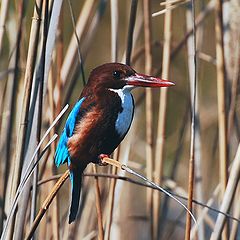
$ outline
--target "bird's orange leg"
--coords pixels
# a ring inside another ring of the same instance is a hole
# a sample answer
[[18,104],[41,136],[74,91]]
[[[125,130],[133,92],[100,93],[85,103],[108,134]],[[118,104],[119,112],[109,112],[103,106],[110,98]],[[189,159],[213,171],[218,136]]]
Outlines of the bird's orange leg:
[[101,166],[106,166],[109,164],[102,161],[104,160],[102,159],[106,158],[110,158],[110,156],[106,154],[101,154],[98,156],[99,162],[98,164]]

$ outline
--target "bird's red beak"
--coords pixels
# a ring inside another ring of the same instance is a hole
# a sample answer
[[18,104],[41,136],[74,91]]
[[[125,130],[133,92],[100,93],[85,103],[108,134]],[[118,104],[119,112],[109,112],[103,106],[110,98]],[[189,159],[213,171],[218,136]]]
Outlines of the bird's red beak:
[[155,77],[142,74],[136,73],[135,74],[127,77],[125,79],[127,83],[127,85],[137,86],[142,87],[167,87],[176,85],[173,82],[165,80]]

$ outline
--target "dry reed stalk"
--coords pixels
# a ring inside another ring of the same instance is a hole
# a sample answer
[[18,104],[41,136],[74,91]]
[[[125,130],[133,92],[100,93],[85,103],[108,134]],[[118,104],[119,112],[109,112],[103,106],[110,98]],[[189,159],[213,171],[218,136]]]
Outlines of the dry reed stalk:
[[[198,76],[196,76],[197,85],[196,86],[196,98],[195,117],[196,121],[195,125],[195,140],[194,153],[195,175],[195,179],[197,179],[196,183],[195,184],[196,193],[196,197],[199,201],[203,201],[202,180],[202,174],[201,165],[202,167],[201,160],[202,160],[201,153],[201,147],[200,126],[199,109],[198,104],[199,100],[198,87]],[[190,89],[193,89],[194,81],[194,49],[193,50],[194,42],[194,37],[193,35],[188,38],[187,42],[188,60],[188,69],[190,85]],[[189,31],[194,28],[193,27],[191,8],[191,5],[189,4],[186,10],[186,19],[187,31]],[[202,223],[198,225],[198,237],[200,240],[204,240],[204,223]],[[198,45],[202,45],[202,30],[203,26],[202,25],[198,27]],[[197,206],[197,215],[201,214],[201,208]],[[191,103],[193,106],[193,91],[190,92],[191,96]],[[198,72],[198,69],[195,70],[196,71]],[[198,50],[199,52],[199,48],[198,46]]]
[[[96,229],[97,223],[97,216],[93,210],[94,209],[96,209],[95,190],[92,186],[93,180],[92,182],[90,179],[86,179],[88,180],[83,182],[84,186],[82,189],[80,206],[80,210],[78,216],[76,220],[70,227],[67,221],[65,221],[65,230],[64,235],[65,239],[69,238],[73,238],[74,234],[75,236],[77,233],[79,238],[83,238],[84,235],[93,229]],[[88,218],[88,221],[83,220]]]
[[[16,194],[17,187],[20,181],[20,178],[23,162],[25,145],[27,128],[28,124],[28,113],[29,109],[31,92],[33,79],[33,74],[35,66],[37,49],[41,15],[42,4],[42,0],[37,0],[35,6],[32,22],[29,44],[28,54],[26,66],[25,76],[24,83],[25,81],[24,90],[24,94],[22,108],[21,118],[19,130],[17,138],[16,155],[14,162],[14,173],[13,175],[14,177],[12,185],[12,196]],[[14,221],[12,223],[14,226]]]
[[[45,48],[47,36],[47,21],[48,17],[47,17],[46,13],[43,14],[45,20],[44,22],[42,43],[41,46],[43,50],[41,53],[40,58],[36,72],[34,80],[34,86],[32,91],[36,97],[33,97],[31,101],[29,115],[29,123],[28,128],[32,130],[28,130],[29,139],[29,143],[25,143],[28,145],[25,158],[25,163],[23,167],[23,172],[26,170],[25,167],[29,158],[28,156],[32,154],[37,145],[40,141],[41,137],[42,113],[43,99],[43,82],[44,70],[45,52]],[[37,163],[34,170],[32,179],[32,183],[28,183],[23,192],[23,197],[22,195],[21,200],[22,205],[19,203],[19,213],[17,219],[17,228],[15,232],[16,239],[22,239],[23,231],[25,226],[25,222],[24,220],[26,215],[27,215],[29,196],[31,185],[32,184],[31,212],[30,213],[30,222],[33,221],[36,213],[37,197],[38,191],[37,187],[38,175],[38,166]],[[36,155],[36,162],[40,155],[40,151],[39,149]],[[48,3],[47,5],[47,0],[44,8],[47,9]]]
[[[52,122],[55,116],[60,112],[61,108],[61,100],[60,96],[62,91],[61,78],[61,70],[63,62],[63,9],[61,9],[60,17],[59,18],[58,33],[56,55],[56,72],[57,77],[55,85],[58,93],[58,98],[54,99],[54,78],[51,74],[51,78],[48,82],[50,83],[48,89],[49,96],[50,110],[52,114],[51,115],[50,122]],[[52,217],[52,226],[53,238],[57,240],[60,238],[59,223],[59,209],[60,205],[58,200],[58,196],[55,196],[57,197],[53,200]],[[53,144],[51,150],[51,154],[52,152],[50,159],[54,159],[54,152],[57,144]],[[50,165],[50,166],[52,170],[52,174],[56,174],[56,167],[52,161]],[[54,101],[55,99],[55,104],[54,106]],[[52,131],[53,133],[56,129]],[[50,187],[53,187],[53,183],[52,186]]]
[[18,210],[15,225],[16,226],[14,232],[14,240],[23,240],[24,230],[26,230],[30,221],[28,221],[29,217],[29,209],[30,211],[29,205],[31,204],[30,193],[31,195],[32,178],[26,185],[23,193],[18,202]]
[[136,17],[137,10],[138,0],[132,0],[131,3],[130,17],[129,22],[128,34],[127,41],[126,57],[126,61],[125,61],[127,65],[130,65],[131,61],[131,56],[133,44],[133,34],[135,25]]
[[92,231],[85,236],[84,235],[83,240],[89,240],[96,239],[97,235],[97,232],[93,230],[94,231]]
[[71,18],[73,26],[74,31],[75,39],[77,42],[77,50],[79,63],[82,76],[83,85],[85,85],[86,84],[85,77],[84,69],[83,64],[83,60],[80,48],[80,43],[76,30],[76,23],[73,11],[72,5],[70,0],[68,0],[68,3],[70,11]]
[[[2,105],[1,107],[3,111],[2,118],[0,121],[1,127],[0,133],[0,137],[1,161],[1,186],[0,191],[1,191],[0,195],[3,198],[2,203],[0,216],[0,233],[3,226],[3,218],[4,208],[7,213],[8,209],[8,201],[5,201],[9,198],[8,193],[8,188],[9,181],[7,180],[12,178],[8,175],[12,173],[11,172],[10,168],[14,168],[11,164],[11,159],[12,155],[11,152],[13,131],[13,127],[15,123],[13,114],[11,113],[15,111],[17,88],[17,75],[18,70],[14,70],[15,73],[8,75],[7,81],[3,91],[2,100]],[[15,64],[18,64],[18,60],[16,59],[17,55],[16,51],[14,51],[14,55],[11,59],[9,64],[9,68],[14,68],[19,67]],[[19,44],[18,47],[19,50]]]
[[19,198],[20,197],[22,192],[34,169],[34,168],[38,162],[47,150],[48,148],[51,144],[56,139],[57,135],[55,134],[47,144],[43,150],[40,156],[40,159],[32,166],[34,158],[35,158],[41,146],[51,130],[56,124],[66,111],[68,109],[68,105],[67,104],[64,108],[55,119],[53,123],[51,125],[47,130],[41,140],[39,144],[38,144],[24,173],[21,181],[19,185],[15,196],[12,204],[9,211],[4,228],[2,233],[1,240],[5,239],[9,225],[11,226],[11,221],[14,216],[17,206]]
[[[240,219],[239,219],[235,217],[230,214],[220,211],[216,208],[212,207],[214,203],[215,199],[219,193],[220,191],[220,185],[218,184],[214,190],[214,191],[211,197],[206,204],[200,202],[195,199],[193,199],[193,203],[200,206],[204,207],[203,212],[204,217],[205,217],[209,216],[204,213],[206,207],[206,209],[207,209],[223,215],[230,219],[235,221],[240,224]],[[161,191],[161,190],[153,185],[150,185],[141,181],[136,180],[129,177],[116,175],[115,174],[97,173],[98,174],[90,173],[84,173],[83,177],[93,177],[106,178],[120,180],[127,182],[132,183],[136,185],[154,189],[155,190]],[[167,191],[173,195],[174,196],[186,201],[188,197],[185,197],[187,194],[184,189],[178,186],[177,186],[176,182],[175,182],[170,179],[166,179],[168,180],[164,180],[164,185],[167,187],[163,188],[163,189]],[[39,186],[49,182],[52,181],[57,180],[62,176],[61,174],[57,174],[46,179],[39,181],[38,184]],[[196,232],[197,225],[196,227],[196,225],[191,229]],[[125,166],[125,164],[118,163],[118,166]],[[116,160],[110,159],[115,165]],[[64,216],[66,217],[67,213]],[[199,219],[200,221],[203,219]],[[211,222],[213,223],[212,219]],[[214,228],[214,223],[213,226]]]
[[[221,212],[228,212],[232,204],[233,198],[236,192],[238,183],[239,183],[240,171],[240,146],[239,144],[238,149],[236,155],[233,161],[231,170],[230,172],[228,181],[220,209]],[[226,220],[226,216],[221,214],[219,214],[217,218],[217,220],[215,224],[214,230],[211,236],[211,240],[215,240],[220,239]]]
[[[104,238],[103,223],[102,212],[101,201],[100,190],[99,181],[98,177],[95,177],[95,188],[96,204],[97,213],[98,223],[98,238],[99,240],[103,240]],[[96,165],[93,165],[93,171],[96,175],[97,174],[97,170]]]
[[[130,16],[127,41],[126,53],[124,53],[122,58],[122,62],[124,62],[124,58],[130,65],[131,59],[131,53],[139,36],[141,32],[142,21],[142,17],[138,22],[137,20],[136,29],[134,32],[135,27],[137,6],[138,1],[133,0],[131,6]],[[116,179],[113,179],[110,184],[109,196],[109,208],[107,220],[106,227],[105,239],[110,239],[111,228],[113,211],[114,205],[116,205],[115,198]],[[120,151],[120,145],[117,150],[113,153],[116,157],[113,158],[118,159],[119,159]],[[117,168],[113,166],[112,167],[112,173],[115,174],[117,173]]]
[[153,17],[159,16],[166,13],[171,10],[171,11],[179,7],[180,6],[189,2],[189,0],[184,0],[186,1],[183,1],[177,4],[173,5],[172,6],[173,2],[171,0],[168,4],[168,1],[164,2],[164,5],[166,5],[166,8],[158,12],[152,14],[152,18]]
[[[202,209],[201,213],[199,215],[197,220],[197,224],[196,225],[192,227],[191,231],[190,235],[191,233],[191,239],[195,239],[197,231],[198,231],[198,227],[201,223],[201,221],[202,223],[204,219],[205,221],[205,216],[208,214],[209,208],[205,207],[206,208]],[[217,197],[220,191],[220,184],[218,184],[214,190],[212,195],[210,199],[207,201],[206,205],[208,206],[212,206],[214,204],[215,200]]]
[[[202,24],[204,20],[206,20],[208,15],[213,11],[215,6],[215,1],[217,0],[210,0],[210,1],[205,8],[201,11],[197,17],[195,22],[196,28],[200,26]],[[191,29],[191,30],[187,32],[183,38],[171,52],[171,60],[177,55],[184,46],[187,40],[193,33],[193,29]],[[162,69],[162,67],[156,71],[156,75],[158,75],[161,73]]]
[[1,56],[3,42],[3,38],[6,26],[5,26],[7,15],[9,9],[8,8],[9,4],[9,0],[2,0],[1,4],[0,17],[0,54]]
[[[183,153],[182,153],[184,149],[184,139],[186,132],[188,120],[189,120],[190,104],[191,103],[187,102],[185,111],[184,116],[182,119],[181,127],[179,128],[180,130],[178,136],[177,145],[176,143],[177,148],[174,155],[174,159],[173,161],[172,168],[169,175],[170,179],[175,180],[176,178],[177,172],[181,157]],[[164,197],[161,216],[162,219],[166,219],[168,215],[169,207],[169,199]],[[166,221],[162,221],[161,224],[162,228],[164,228]]]
[[[238,184],[238,190],[236,191],[235,198],[235,207],[233,211],[234,217],[240,219],[240,206],[239,202],[240,192],[239,182]],[[232,226],[231,232],[230,233],[229,240],[233,240],[237,239],[238,233],[239,222],[235,221],[233,221]]]
[[234,50],[235,66],[233,67],[232,78],[232,83],[231,96],[231,100],[229,108],[228,119],[228,139],[230,140],[231,135],[233,126],[234,124],[234,119],[235,109],[237,98],[237,91],[238,81],[240,69],[239,65],[238,60],[240,56],[240,45],[238,40],[240,39],[240,32],[237,32],[236,35],[237,35],[235,40],[236,42],[236,44]]
[[[73,74],[76,70],[77,67],[76,62],[76,58],[78,50],[78,46],[77,46],[75,34],[73,33],[69,44],[67,50],[66,54],[64,58],[61,70],[61,85],[64,86],[69,79],[73,78]],[[87,25],[89,21],[89,20],[93,18],[93,13],[92,15],[95,6],[96,0],[89,0],[84,2],[84,4],[81,12],[78,18],[78,20],[76,26],[76,32],[78,37],[81,43],[83,36],[83,34],[86,30]]]
[[205,219],[204,219],[206,223],[212,231],[214,228],[214,224],[215,224],[214,220],[210,217],[211,216],[207,214],[206,216],[205,214]]
[[[3,206],[7,202],[11,202],[13,194],[14,194],[18,184],[20,180],[20,175],[22,166],[20,165],[18,170],[14,162],[10,164],[10,150],[12,142],[11,141],[12,132],[12,128],[14,124],[13,117],[14,107],[16,102],[14,98],[17,96],[16,91],[17,83],[19,76],[19,71],[20,53],[22,37],[23,22],[24,10],[24,2],[25,1],[21,0],[17,6],[18,10],[18,17],[16,43],[16,47],[12,56],[12,62],[14,69],[14,74],[9,76],[8,83],[10,86],[11,90],[9,102],[9,110],[10,112],[8,121],[6,125],[6,133],[3,134],[6,138],[6,153],[5,157],[7,157],[5,160],[4,179],[4,195],[6,192],[6,186],[8,182],[15,183],[15,185],[12,189],[12,185],[9,184],[10,192],[10,199],[5,196]],[[8,181],[8,177],[10,166],[18,175],[13,174],[10,181]],[[13,236],[13,234],[15,219],[15,215],[9,233],[10,240]],[[6,205],[6,211],[8,214],[8,208]]]
[[[162,88],[160,91],[158,119],[158,126],[156,143],[155,164],[155,181],[159,186],[162,183],[163,169],[164,150],[165,142],[166,116],[167,102],[167,88]],[[170,10],[166,12],[164,19],[164,40],[163,49],[162,72],[162,79],[169,79],[170,56],[171,50],[170,51],[171,46],[172,24],[172,11]],[[156,225],[156,230],[158,234],[160,230],[159,222],[160,210],[160,194],[155,192],[154,197],[154,221]]]
[[[114,205],[115,199],[115,195],[116,179],[112,179],[110,182],[109,193],[108,198],[109,196],[108,206],[108,210],[106,218],[107,218],[106,222],[105,233],[105,240],[109,240],[110,238],[112,222],[113,212]],[[114,154],[116,157],[117,158],[113,157],[118,160],[119,158],[120,150],[120,146],[114,151]],[[117,168],[114,166],[113,165],[111,169],[112,173],[113,174],[117,174]]]
[[[234,217],[240,219],[240,206],[239,202],[240,192],[240,186],[238,182],[238,185],[235,196],[235,204],[233,209],[233,213]],[[229,240],[233,240],[237,239],[238,230],[239,224],[237,221],[233,221],[232,224],[231,232],[230,233]]]
[[[90,48],[98,27],[104,14],[107,4],[107,0],[103,0],[101,1],[100,1],[97,9],[95,13],[88,16],[90,17],[93,16],[89,25],[87,33],[84,36],[84,40],[82,44],[81,43],[82,54],[82,58],[85,59],[88,52],[89,52]],[[72,65],[68,65],[69,68],[68,68],[71,73],[71,77],[70,75],[67,79],[62,78],[63,82],[64,80],[66,81],[67,80],[69,84],[66,86],[65,84],[65,88],[67,88],[65,96],[63,98],[63,103],[67,102],[70,97],[73,90],[77,82],[80,71],[81,73],[81,68],[79,68],[78,63],[77,61],[74,61]]]
[[[141,45],[143,46],[138,47],[135,51],[132,57],[132,65],[135,65],[138,60],[142,57],[145,52],[145,45]],[[151,47],[153,50],[158,48],[161,47],[161,43],[159,41],[155,41],[153,40],[152,44],[151,42]]]
[[[192,49],[194,55],[192,60],[193,60],[192,80],[193,80],[191,88],[191,107],[192,111],[191,124],[191,138],[190,149],[189,168],[188,189],[188,208],[191,212],[192,211],[192,207],[193,191],[194,186],[195,164],[195,160],[196,128],[196,106],[197,84],[197,68],[196,47],[196,37],[195,16],[195,4],[194,0],[191,0],[191,6],[192,10],[191,14],[192,20],[193,35],[193,39],[192,44],[193,44]],[[190,238],[191,222],[191,218],[190,214],[187,214],[186,219],[185,236],[185,240],[189,240]]]
[[212,64],[215,65],[216,65],[216,59],[213,57],[207,54],[200,51],[198,51],[198,58],[202,60]]
[[195,223],[196,223],[196,219],[195,218],[189,209],[180,201],[175,197],[168,191],[163,188],[152,181],[148,179],[142,175],[130,168],[126,165],[119,162],[113,159],[109,158],[104,158],[102,161],[102,163],[107,163],[120,169],[126,171],[126,172],[139,178],[145,182],[148,186],[152,186],[154,188],[159,190],[165,194],[170,197],[174,200],[186,210],[190,215]]
[[[0,141],[0,151],[2,155],[3,144],[2,141],[2,137],[1,133],[4,128],[4,124],[2,125],[3,122],[2,122],[4,115],[4,109],[5,101],[4,101],[6,94],[6,85],[5,85],[1,93],[0,100],[2,104],[0,106]],[[4,214],[4,199],[3,202],[0,208],[0,231],[1,233],[3,228]],[[4,194],[4,181],[3,176],[5,174],[1,174],[0,187],[0,195],[3,199],[6,198],[6,194]],[[0,166],[0,173],[4,173],[4,164],[3,162]]]
[[6,238],[7,231],[11,223],[11,219],[15,217],[14,215],[16,211],[19,200],[24,189],[25,187],[26,189],[28,182],[29,184],[29,179],[32,175],[34,169],[36,165],[47,150],[51,144],[52,142],[56,140],[57,135],[55,134],[46,145],[40,155],[38,160],[34,166],[30,169],[36,156],[38,151],[42,144],[45,138],[43,137],[41,141],[37,147],[31,159],[26,171],[24,173],[24,177],[23,175],[22,180],[18,187],[17,192],[15,196],[12,204],[10,208],[9,213],[6,220],[3,231],[2,230],[1,240],[5,240]]
[[[50,236],[51,234],[53,238],[54,239],[58,240],[59,238],[60,231],[59,230],[59,209],[60,205],[58,203],[58,196],[56,196],[53,201],[52,206],[52,212],[48,214],[50,219],[50,224],[46,224],[48,223],[43,221],[39,229],[38,238],[39,239],[44,239],[46,238],[46,234],[47,232]],[[47,119],[44,120],[50,123],[54,121],[54,117],[60,112],[56,109],[58,108],[58,104],[56,102],[56,107],[55,109],[53,92],[54,80],[54,74],[58,76],[58,52],[56,54],[56,59],[53,59],[54,64],[56,61],[57,68],[56,71],[57,73],[54,73],[53,72],[54,65],[51,67],[49,77],[47,84],[49,85],[47,86],[48,92],[48,99],[47,99],[49,106],[49,115]],[[46,177],[50,177],[55,174],[57,173],[56,168],[53,161],[54,157],[54,154],[56,146],[56,142],[54,142],[51,146],[49,155],[47,156],[46,157],[47,163],[46,161],[41,165],[42,167],[39,175],[39,179],[42,179],[44,173],[45,178]],[[47,195],[47,190],[48,189],[45,188],[41,189],[41,196],[39,197],[39,201],[41,201],[41,199],[45,199]],[[49,135],[53,135],[56,131],[56,127],[53,127]],[[50,188],[53,188],[55,182],[51,182],[50,184]],[[60,49],[58,48],[57,48],[56,52]],[[57,42],[57,47],[58,47],[58,43]],[[56,81],[58,81],[58,78],[57,79]]]
[[42,205],[34,221],[33,225],[32,225],[30,230],[27,234],[25,238],[26,240],[30,240],[35,232],[35,231],[39,224],[42,218],[48,209],[52,201],[62,186],[69,176],[69,170],[67,170],[61,177],[57,182],[51,192],[50,192],[48,196]]
[[[226,75],[225,68],[224,53],[223,30],[222,6],[222,0],[216,0],[215,22],[216,42],[216,53],[217,75],[217,86],[218,108],[218,127],[219,149],[219,158],[221,190],[221,198],[223,198],[228,179],[228,152],[227,133],[227,129],[226,106],[226,84],[225,79]],[[227,225],[223,232],[223,238],[228,240],[228,231]]]
[[225,94],[226,89],[225,78],[226,75],[225,70],[224,56],[223,37],[223,33],[222,10],[222,4],[221,0],[216,0],[216,22],[215,26],[216,36],[216,49],[217,71],[217,76],[218,106],[218,110],[219,132],[219,151],[220,171],[221,191],[222,197],[224,194],[227,183],[227,139],[226,128],[227,124],[226,117],[226,105],[225,101],[226,92]]
[[[132,48],[135,48],[136,42],[140,37],[142,32],[143,24],[143,20],[142,16],[143,14],[141,4],[138,10],[139,12],[139,13],[136,17],[136,26],[134,28],[132,43]],[[128,53],[126,52],[130,51],[128,49],[128,45],[121,59],[122,64],[123,63],[126,62],[126,57]],[[133,65],[132,59],[133,61],[133,56],[131,56],[131,65]],[[144,45],[143,47],[143,53],[144,51]],[[130,41],[127,39],[128,42],[132,42]]]
[[[37,126],[36,131],[37,135],[36,136],[36,140],[37,144],[40,142],[41,138],[42,119],[43,103],[43,97],[44,79],[45,59],[46,51],[45,53],[48,30],[48,8],[49,0],[45,0],[43,6],[44,11],[43,16],[44,21],[43,28],[42,50],[39,68],[39,80],[38,101],[38,105],[35,107],[37,112]],[[33,174],[33,183],[32,196],[31,215],[30,220],[32,223],[34,219],[36,214],[37,196],[38,191],[37,189],[38,175],[39,171],[38,166],[37,164]],[[40,150],[37,155],[37,158],[39,158]]]
[[117,62],[118,58],[118,0],[111,0],[111,58],[112,62]]
[[[146,105],[145,109],[146,119],[146,167],[147,175],[148,179],[153,180],[154,165],[153,160],[153,108],[152,89],[146,88]],[[145,70],[146,74],[150,75],[152,71],[152,59],[151,38],[152,40],[151,33],[152,35],[151,28],[151,4],[149,0],[143,0],[144,27],[145,54]],[[153,217],[153,189],[147,189],[147,211],[150,224],[150,228],[151,240],[156,238],[157,227],[156,225],[157,223]]]
[[50,16],[48,28],[48,33],[46,45],[45,55],[46,55],[45,59],[44,74],[44,83],[43,96],[45,96],[47,87],[47,82],[49,73],[52,63],[52,55],[55,48],[56,39],[58,24],[60,16],[63,0],[59,0],[56,2],[57,1],[52,1],[52,4],[50,10],[49,8]]
[[[1,133],[2,127],[3,129],[2,122],[4,115],[4,111],[5,99],[6,93],[7,83],[5,80],[5,83],[1,85],[3,87],[0,90],[0,104],[1,102],[0,107],[0,136],[2,136]],[[0,74],[0,80],[1,80],[6,76],[12,73],[8,70]]]
[[[58,196],[55,196],[57,197],[53,200],[53,204],[51,217],[52,229],[53,239],[58,240],[60,231],[59,230],[59,222],[58,224],[59,218],[59,209],[60,205],[58,203]],[[53,122],[55,114],[56,116],[58,112],[57,106],[56,109],[54,108],[53,91],[53,77],[50,78],[48,82],[50,83],[48,89],[49,100],[51,112],[50,122]],[[47,165],[50,167],[51,171],[49,174],[56,174],[56,166],[54,165],[54,161],[50,161],[50,164]],[[54,154],[56,147],[56,142],[53,142],[55,143],[51,145],[51,153],[48,159],[54,159]],[[51,134],[52,135],[54,134],[55,130],[56,129],[52,129]],[[55,187],[54,186],[54,183],[52,183],[51,188]],[[44,239],[42,238],[39,236],[40,239]]]
[[[57,57],[57,64],[56,62],[57,68],[57,76],[56,85],[56,90],[58,94],[58,98],[56,99],[52,99],[55,101],[56,107],[56,113],[54,114],[58,114],[60,112],[61,108],[61,100],[60,96],[62,89],[61,71],[63,63],[63,19],[63,10],[62,8],[60,15],[59,23],[58,27],[58,31],[57,48],[57,53],[56,51]],[[52,97],[54,93],[52,89]]]
[[[118,52],[118,0],[111,0],[111,56],[112,62],[117,62]],[[107,218],[106,222],[105,233],[105,239],[108,240],[110,239],[112,221],[113,211],[115,196],[115,192],[116,180],[111,178],[110,182],[109,193],[108,198],[109,196],[108,206],[108,210],[106,218]],[[120,145],[113,154],[116,154],[117,156],[116,160],[117,158],[118,160],[120,149]],[[117,173],[117,168],[113,166],[111,169],[112,173],[115,174]]]

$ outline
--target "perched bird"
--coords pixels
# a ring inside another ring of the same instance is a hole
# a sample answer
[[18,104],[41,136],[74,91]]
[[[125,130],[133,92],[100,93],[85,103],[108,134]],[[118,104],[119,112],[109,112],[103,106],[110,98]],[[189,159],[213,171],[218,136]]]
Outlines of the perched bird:
[[138,73],[129,66],[118,63],[108,63],[95,68],[90,74],[89,79],[81,94],[80,99],[73,108],[68,117],[63,131],[59,140],[55,155],[55,161],[56,167],[67,162],[70,172],[70,176],[72,187],[72,196],[69,219],[69,223],[73,222],[77,215],[79,204],[82,178],[82,174],[87,165],[91,162],[96,164],[100,163],[103,158],[110,155],[123,139],[129,130],[133,118],[134,108],[134,101],[130,91],[136,87],[166,87],[174,85],[174,83],[154,77]]

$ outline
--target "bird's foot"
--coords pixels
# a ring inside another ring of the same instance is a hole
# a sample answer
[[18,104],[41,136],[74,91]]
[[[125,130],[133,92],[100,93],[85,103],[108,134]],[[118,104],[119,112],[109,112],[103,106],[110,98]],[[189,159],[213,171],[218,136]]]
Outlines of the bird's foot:
[[105,158],[109,158],[110,156],[106,154],[101,154],[98,156],[99,162],[97,163],[101,166],[106,166],[109,164],[105,162],[104,161],[103,159]]

